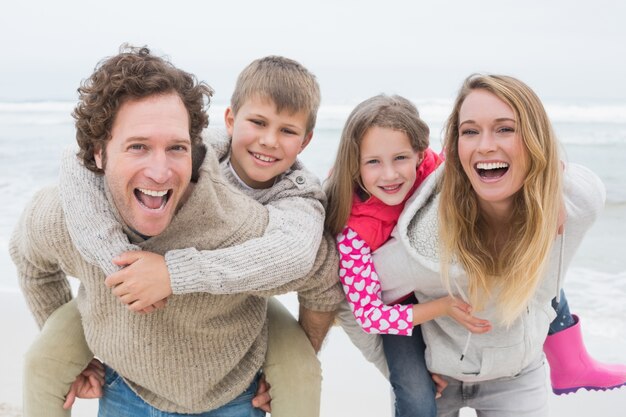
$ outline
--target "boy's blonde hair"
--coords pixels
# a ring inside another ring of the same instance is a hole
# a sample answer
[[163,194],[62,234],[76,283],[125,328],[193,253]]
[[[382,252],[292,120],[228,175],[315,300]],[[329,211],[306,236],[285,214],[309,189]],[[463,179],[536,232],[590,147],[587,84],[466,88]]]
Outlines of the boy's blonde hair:
[[305,111],[308,115],[306,129],[307,134],[313,130],[316,122],[316,118],[320,103],[320,90],[315,76],[297,61],[279,56],[268,56],[254,61],[241,72],[237,80],[231,99],[231,109],[235,115],[246,101],[252,98],[257,98],[271,100],[279,113],[285,110],[292,113]]
[[415,152],[421,152],[429,147],[429,129],[425,122],[420,118],[417,108],[407,99],[397,95],[389,96],[382,94],[370,98],[357,105],[348,117],[342,133],[336,159],[329,178],[325,183],[325,189],[328,200],[328,206],[326,214],[326,228],[334,235],[340,232],[345,226],[352,208],[352,202],[354,191],[359,187],[363,188],[360,176],[360,146],[363,138],[368,130],[373,127],[387,128],[403,132],[408,136],[411,146]]
[[[447,121],[444,147],[446,157],[439,210],[442,279],[450,290],[448,266],[453,259],[463,266],[469,281],[470,303],[477,309],[484,307],[491,297],[495,298],[502,323],[509,325],[525,310],[543,276],[557,232],[558,214],[562,199],[561,170],[558,149],[558,143],[543,105],[535,93],[525,84],[514,78],[506,76],[473,74],[466,79],[455,102],[453,110]],[[497,250],[493,244],[494,239],[480,209],[477,197],[461,164],[458,152],[460,108],[468,95],[475,90],[486,91],[496,96],[510,106],[515,116],[516,132],[520,136],[528,156],[528,171],[522,187],[515,196],[513,212],[508,227],[506,243]]]

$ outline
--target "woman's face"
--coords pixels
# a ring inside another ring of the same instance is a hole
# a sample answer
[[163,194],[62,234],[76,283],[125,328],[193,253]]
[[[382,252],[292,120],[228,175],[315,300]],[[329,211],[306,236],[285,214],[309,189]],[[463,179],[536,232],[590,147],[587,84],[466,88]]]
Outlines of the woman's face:
[[514,112],[510,106],[493,94],[485,90],[478,89],[471,92],[462,103],[459,114],[459,129],[458,152],[461,164],[478,198],[480,206],[486,213],[498,216],[507,216],[513,209],[513,197],[521,188],[527,175],[528,167],[528,155],[520,134]]

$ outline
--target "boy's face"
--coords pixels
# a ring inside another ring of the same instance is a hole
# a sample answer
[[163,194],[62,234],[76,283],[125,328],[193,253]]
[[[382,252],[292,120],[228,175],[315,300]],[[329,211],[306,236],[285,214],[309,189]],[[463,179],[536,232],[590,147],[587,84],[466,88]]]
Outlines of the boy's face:
[[228,133],[232,139],[231,150],[231,163],[238,176],[250,187],[259,189],[271,187],[274,183],[274,179],[289,169],[295,161],[298,155],[308,144],[312,137],[312,132],[306,133],[307,116],[306,112],[291,113],[284,110],[278,114],[275,104],[270,100],[265,100],[261,98],[251,98],[246,101],[235,115],[229,107],[225,112],[225,122]]

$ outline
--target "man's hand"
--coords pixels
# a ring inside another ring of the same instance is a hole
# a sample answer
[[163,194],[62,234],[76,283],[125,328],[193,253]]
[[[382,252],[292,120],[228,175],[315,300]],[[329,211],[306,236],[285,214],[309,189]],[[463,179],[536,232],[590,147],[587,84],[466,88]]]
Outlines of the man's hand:
[[105,373],[103,364],[99,360],[94,358],[85,369],[76,378],[69,391],[66,396],[66,399],[63,405],[63,409],[70,409],[73,405],[76,398],[92,399],[101,397],[103,393],[102,387],[104,384],[104,377]]
[[255,396],[252,400],[252,404],[255,408],[259,408],[267,413],[271,413],[271,397],[269,393],[270,385],[266,380],[263,373],[260,378]]
[[320,351],[322,343],[334,320],[336,313],[335,311],[329,312],[318,312],[307,309],[300,305],[299,310],[299,323],[309,339],[316,353]]
[[151,252],[141,251],[131,251],[122,254],[113,259],[113,263],[124,268],[106,278],[105,283],[107,287],[112,288],[112,293],[116,296],[133,311],[149,313],[165,305],[165,299],[172,294],[169,272],[163,256]]
[[435,384],[436,391],[435,398],[440,398],[442,395],[443,390],[447,387],[448,383],[445,379],[444,379],[438,374],[434,374],[434,373],[430,375],[432,379]]

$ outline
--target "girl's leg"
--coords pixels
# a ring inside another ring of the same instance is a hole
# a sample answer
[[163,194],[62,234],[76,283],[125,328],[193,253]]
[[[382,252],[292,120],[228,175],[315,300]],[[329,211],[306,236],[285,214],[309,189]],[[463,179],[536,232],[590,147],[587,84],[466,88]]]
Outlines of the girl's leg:
[[434,417],[437,413],[435,398],[435,386],[430,374],[426,367],[425,358],[425,346],[420,327],[416,326],[413,330],[412,336],[382,335],[383,346],[389,369],[389,379],[394,391],[395,399],[395,417]]
[[595,361],[587,352],[582,339],[579,318],[570,313],[565,293],[561,291],[560,303],[553,299],[553,306],[556,310],[557,316],[550,326],[549,334],[544,344],[544,351],[549,362],[552,387],[555,394],[562,394],[574,392],[581,388],[600,390],[612,389],[626,385],[626,366],[606,364]]
[[80,316],[74,299],[55,311],[48,319],[44,325],[41,332],[26,354],[24,359],[23,410],[23,417],[38,417],[42,416],[57,417],[70,417],[70,411],[62,408],[67,393],[76,376],[81,373],[93,357],[85,340]]
[[272,400],[271,405],[273,417],[319,417],[321,392],[321,365],[308,338],[296,320],[286,308],[276,298],[270,298],[268,305],[269,338],[267,355],[263,368],[267,380],[271,386],[270,393]]

